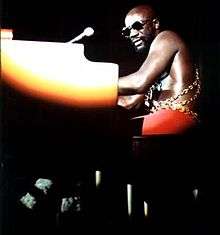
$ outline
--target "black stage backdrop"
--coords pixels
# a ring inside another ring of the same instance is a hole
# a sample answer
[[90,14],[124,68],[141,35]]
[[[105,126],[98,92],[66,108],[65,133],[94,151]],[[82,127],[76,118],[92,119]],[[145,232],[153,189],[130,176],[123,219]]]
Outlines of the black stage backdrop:
[[[71,40],[89,26],[93,27],[95,31],[94,35],[81,41],[85,46],[85,55],[90,61],[105,62],[113,62],[119,64],[120,75],[124,75],[134,70],[137,64],[133,64],[134,53],[127,42],[121,36],[121,29],[124,25],[124,17],[128,10],[139,3],[149,3],[155,5],[161,16],[162,21],[165,27],[176,30],[183,36],[190,46],[196,61],[199,65],[202,72],[201,78],[203,83],[201,117],[202,115],[202,138],[198,139],[204,144],[198,145],[205,148],[195,153],[202,164],[198,162],[203,172],[201,184],[204,188],[206,213],[211,213],[207,205],[214,208],[217,200],[213,200],[213,191],[218,190],[216,182],[218,177],[217,172],[218,139],[214,135],[219,135],[219,99],[220,85],[219,62],[220,43],[219,26],[219,16],[217,1],[209,0],[199,2],[187,1],[164,1],[160,0],[150,1],[97,1],[70,1],[64,0],[55,2],[47,0],[30,1],[24,0],[17,1],[11,0],[3,0],[1,4],[1,28],[13,28],[14,40],[23,40],[65,42]],[[18,223],[25,224],[20,217],[17,223],[19,211],[13,202],[32,187],[34,180],[41,177],[50,178],[57,180],[75,177],[75,182],[89,172],[92,174],[89,169],[106,168],[110,175],[113,168],[117,178],[123,169],[123,184],[131,175],[127,172],[130,166],[126,156],[130,156],[129,146],[130,142],[127,138],[126,115],[122,110],[109,109],[95,110],[78,110],[50,104],[27,97],[7,87],[1,87],[1,203],[3,210],[2,230],[4,235],[9,234],[14,234],[16,228],[23,229]],[[208,151],[207,155],[200,159],[200,154],[204,149]],[[119,115],[123,121],[118,125]],[[112,179],[114,183],[119,179]],[[92,199],[92,193],[88,194]]]
[[124,17],[128,9],[137,4],[148,2],[156,6],[161,16],[163,24],[166,28],[174,29],[180,33],[190,45],[196,58],[202,66],[206,93],[205,95],[203,111],[204,113],[217,121],[218,119],[218,111],[219,72],[218,67],[219,57],[219,37],[218,22],[219,20],[217,2],[213,0],[209,1],[207,0],[197,3],[193,1],[164,1],[160,0],[140,1],[135,0],[131,1],[80,1],[76,2],[64,0],[65,1],[45,1],[41,0],[35,1],[19,0],[21,1],[3,0],[1,6],[1,28],[12,28],[14,31],[14,39],[27,40],[65,42],[70,40],[82,32],[86,27],[90,26],[94,28],[95,33],[93,37],[80,41],[86,45],[85,56],[93,61],[116,62],[120,67],[120,74],[126,74],[135,67],[130,61],[132,50],[127,43],[122,37],[120,31],[123,26],[124,21]]

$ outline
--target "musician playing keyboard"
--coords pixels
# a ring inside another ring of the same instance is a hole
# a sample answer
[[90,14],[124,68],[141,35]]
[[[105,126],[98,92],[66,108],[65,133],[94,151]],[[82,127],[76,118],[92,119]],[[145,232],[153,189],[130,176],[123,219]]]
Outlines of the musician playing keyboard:
[[122,31],[123,35],[130,40],[136,51],[141,54],[145,54],[144,60],[140,68],[134,73],[119,78],[119,95],[118,104],[123,107],[127,108],[128,110],[137,109],[144,105],[144,111],[143,115],[133,118],[133,122],[141,122],[140,134],[144,135],[151,134],[176,134],[184,132],[198,123],[198,116],[197,111],[198,101],[198,97],[200,93],[200,82],[197,68],[194,68],[190,55],[189,49],[181,37],[175,32],[168,30],[163,30],[160,25],[159,17],[154,9],[148,5],[139,5],[128,12],[125,19],[125,26]]

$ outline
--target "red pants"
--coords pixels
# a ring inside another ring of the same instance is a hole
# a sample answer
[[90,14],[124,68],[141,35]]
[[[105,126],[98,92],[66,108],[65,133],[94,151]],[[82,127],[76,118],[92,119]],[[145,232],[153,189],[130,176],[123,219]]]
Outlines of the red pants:
[[179,134],[183,133],[188,129],[196,125],[197,121],[191,116],[185,113],[179,111],[166,109],[162,109],[154,113],[144,116],[142,127],[142,132],[141,130],[142,135],[164,134]]

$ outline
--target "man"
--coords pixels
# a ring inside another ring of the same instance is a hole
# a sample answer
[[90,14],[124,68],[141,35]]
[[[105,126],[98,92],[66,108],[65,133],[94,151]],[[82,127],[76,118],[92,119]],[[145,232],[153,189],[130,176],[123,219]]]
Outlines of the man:
[[197,99],[200,92],[200,84],[198,72],[193,66],[188,48],[180,36],[175,32],[161,29],[159,18],[155,11],[151,6],[145,5],[139,5],[128,12],[125,19],[125,26],[122,31],[123,35],[130,40],[137,53],[145,53],[145,57],[142,65],[137,71],[124,77],[120,77],[118,86],[119,92],[118,105],[130,110],[135,109],[143,102],[145,109],[145,114],[131,119],[136,122],[141,121],[142,123],[140,134],[144,135],[151,134],[179,134],[196,125],[198,121],[198,116],[196,112],[197,103]]
[[[144,106],[144,114],[131,117],[135,128],[133,135],[153,135],[153,138],[148,138],[142,142],[141,138],[134,141],[132,145],[137,165],[135,171],[133,168],[135,181],[140,187],[143,196],[149,204],[149,213],[153,234],[161,234],[167,229],[169,234],[183,234],[189,234],[191,219],[189,215],[192,209],[190,206],[192,202],[191,197],[192,192],[191,185],[191,171],[193,158],[188,159],[188,152],[190,147],[186,141],[176,137],[176,134],[181,134],[195,126],[198,122],[198,116],[196,112],[200,90],[200,84],[198,72],[194,67],[190,55],[189,50],[181,37],[173,31],[161,29],[159,17],[153,8],[148,5],[139,5],[128,12],[125,19],[125,26],[122,31],[123,35],[130,40],[136,51],[140,56],[144,56],[143,63],[137,71],[128,75],[119,78],[118,89],[119,93],[118,104],[130,111],[137,110]],[[155,138],[154,135],[160,136],[167,133],[171,137],[175,134],[175,138]],[[155,229],[161,230],[157,233]]]

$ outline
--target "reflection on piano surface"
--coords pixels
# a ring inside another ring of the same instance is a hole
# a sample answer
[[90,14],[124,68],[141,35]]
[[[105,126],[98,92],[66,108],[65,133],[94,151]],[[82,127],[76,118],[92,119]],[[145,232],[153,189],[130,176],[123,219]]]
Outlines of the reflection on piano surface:
[[84,44],[78,44],[30,41],[18,40],[11,40],[3,39],[1,42],[1,47],[2,79],[12,87],[26,94],[52,102],[73,107],[112,107],[116,105],[117,97],[118,65],[113,63],[95,62],[89,61],[84,55]]

